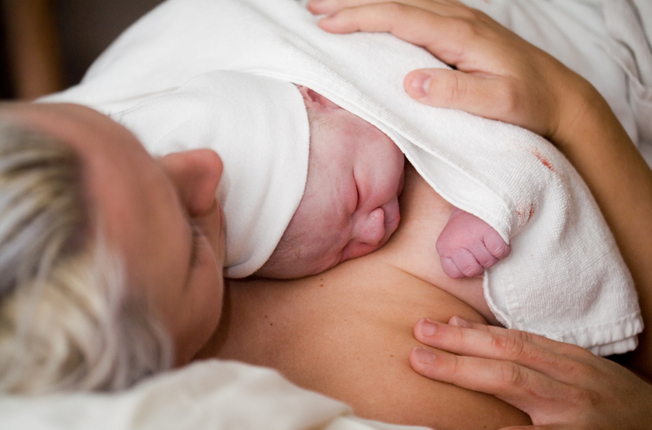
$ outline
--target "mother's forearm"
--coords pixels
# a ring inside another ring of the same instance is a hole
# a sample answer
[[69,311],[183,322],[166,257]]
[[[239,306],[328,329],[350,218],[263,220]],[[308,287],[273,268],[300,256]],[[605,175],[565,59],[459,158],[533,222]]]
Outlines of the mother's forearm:
[[652,172],[606,102],[595,89],[585,82],[575,93],[569,93],[568,105],[575,109],[574,114],[563,117],[566,122],[561,122],[557,134],[551,137],[553,141],[575,167],[584,179],[594,196],[614,235],[620,250],[633,276],[638,292],[644,320],[648,327],[640,336],[640,347],[628,356],[634,369],[644,373],[648,378],[652,377],[652,330],[648,329],[652,321],[652,245]]

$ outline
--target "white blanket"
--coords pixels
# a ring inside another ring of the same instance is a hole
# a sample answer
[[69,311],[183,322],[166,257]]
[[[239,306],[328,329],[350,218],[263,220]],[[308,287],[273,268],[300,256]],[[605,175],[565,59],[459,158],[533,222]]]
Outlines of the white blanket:
[[211,360],[151,378],[126,391],[112,394],[92,394],[84,393],[37,396],[0,396],[0,429],[9,430],[159,430],[169,429],[190,430],[343,430],[418,430],[422,427],[397,426],[356,418],[347,405],[318,394],[296,387],[271,370],[239,363]]
[[[80,86],[49,100],[70,100],[95,107],[134,127],[128,115],[159,96],[187,90],[198,79],[206,79],[217,70],[236,71],[306,85],[379,128],[392,139],[431,186],[452,204],[485,220],[512,244],[512,254],[486,273],[484,283],[485,295],[493,312],[507,327],[525,330],[584,346],[601,355],[622,352],[636,347],[636,336],[643,328],[633,283],[606,225],[585,184],[571,166],[547,141],[523,129],[452,110],[432,108],[417,103],[403,92],[402,81],[406,73],[420,67],[445,67],[428,53],[385,34],[330,35],[315,26],[316,18],[292,0],[169,0],[154,10],[121,36],[94,65]],[[144,141],[148,148],[159,144]]]

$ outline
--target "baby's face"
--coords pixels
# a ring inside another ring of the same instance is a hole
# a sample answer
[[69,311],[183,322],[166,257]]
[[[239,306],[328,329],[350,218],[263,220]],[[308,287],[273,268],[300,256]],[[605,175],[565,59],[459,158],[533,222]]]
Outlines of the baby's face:
[[303,197],[277,248],[270,259],[257,274],[264,276],[283,278],[294,278],[319,273],[344,261],[370,253],[384,245],[398,226],[400,219],[398,198],[402,190],[404,174],[404,156],[397,146],[383,133],[369,123],[341,108],[322,96],[304,87],[300,87],[308,112],[310,123],[310,156],[307,182]]

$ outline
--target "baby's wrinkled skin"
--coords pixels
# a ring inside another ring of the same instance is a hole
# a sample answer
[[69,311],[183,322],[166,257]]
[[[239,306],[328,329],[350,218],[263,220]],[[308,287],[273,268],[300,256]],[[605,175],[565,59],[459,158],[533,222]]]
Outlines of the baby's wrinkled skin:
[[[344,261],[365,255],[382,247],[398,227],[400,219],[399,200],[404,180],[404,155],[392,140],[374,126],[340,107],[325,97],[305,87],[299,87],[306,106],[310,125],[310,155],[307,182],[303,197],[279,244],[270,258],[255,275],[274,278],[297,278],[320,273]],[[510,248],[491,227],[478,218],[455,208],[450,220],[438,241],[437,247],[445,273],[453,278],[475,276],[509,254]]]

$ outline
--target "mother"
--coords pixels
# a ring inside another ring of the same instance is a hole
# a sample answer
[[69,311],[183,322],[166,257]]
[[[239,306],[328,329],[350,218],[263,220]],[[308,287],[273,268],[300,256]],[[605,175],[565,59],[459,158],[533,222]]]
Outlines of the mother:
[[[223,235],[214,196],[221,169],[219,158],[207,151],[174,154],[157,161],[150,158],[131,134],[95,111],[69,105],[3,107],[0,116],[12,124],[3,126],[3,220],[7,220],[1,253],[3,277],[0,381],[4,392],[31,392],[121,388],[168,366],[173,359],[179,366],[188,362],[218,326],[222,282],[219,273],[223,259]],[[335,367],[353,387],[374,390],[358,393],[370,401],[386,401],[375,384],[383,378],[394,387],[410,390],[411,395],[396,399],[404,404],[375,403],[376,410],[402,413],[412,400],[426,400],[426,405],[414,403],[416,411],[440,403],[441,425],[464,425],[453,406],[464,410],[470,425],[527,422],[527,417],[490,397],[417,378],[403,360],[413,343],[409,328],[423,315],[445,320],[455,314],[481,322],[477,313],[440,290],[403,272],[403,266],[423,270],[406,244],[419,228],[419,211],[443,215],[448,208],[413,175],[404,199],[409,207],[403,229],[389,247],[372,259],[359,260],[308,281],[315,283],[285,297],[296,313],[277,316],[263,312],[255,314],[271,329],[322,308],[335,310],[345,303],[361,305],[371,297],[383,301],[376,284],[363,300],[342,295],[338,289],[362,280],[340,277],[353,267],[363,274],[383,275],[388,287],[399,287],[404,304],[413,314],[403,314],[394,301],[377,310],[361,307],[337,321],[331,313],[312,320],[308,329],[290,332],[302,336],[301,342],[288,345],[308,354],[289,357],[312,372],[300,372],[320,384],[329,379],[328,367],[315,366],[310,355],[331,352],[346,333],[325,331],[326,323],[361,325],[370,314],[377,322],[385,311],[389,318],[379,332],[358,332],[356,342],[378,333],[382,342],[369,349],[362,343],[344,343],[363,351],[352,357],[346,349],[335,350],[326,365]],[[606,396],[611,392],[600,384],[612,379],[631,390],[647,390],[627,403],[629,422],[639,423],[650,395],[649,387],[622,370],[606,366],[598,359],[570,348],[579,358],[572,361],[576,368],[605,369],[606,378],[581,378],[565,381],[577,386],[591,380],[593,391]],[[621,154],[636,167],[624,174],[637,192],[649,197],[652,180],[635,153],[626,148]],[[623,137],[616,126],[614,135],[607,134],[601,159],[617,170],[620,160],[613,160],[610,148]],[[255,282],[250,285],[261,293],[253,298],[280,306],[276,290]],[[613,119],[599,102],[597,112],[588,108],[591,123],[613,125]],[[600,200],[606,213],[620,203],[634,206],[632,201],[609,194]],[[629,216],[645,226],[652,199],[645,199],[640,212]],[[544,370],[556,367],[549,354],[543,365],[514,356],[514,360]],[[429,335],[422,321],[416,332],[426,342],[442,345],[442,338]],[[428,359],[424,366],[414,353],[413,364],[424,373],[439,377]],[[567,406],[559,403],[536,402],[529,413]],[[639,251],[631,233],[619,241],[622,247]],[[486,383],[484,389],[499,394],[510,390],[498,380],[498,388]],[[237,306],[234,288],[226,298],[227,312]],[[652,258],[646,253],[640,261],[629,262],[634,272]],[[239,314],[232,311],[221,326],[228,329]],[[203,353],[223,342],[219,331]],[[550,347],[534,342],[526,351],[545,351]],[[610,223],[618,238],[622,238],[623,223]],[[526,50],[521,56],[526,64],[539,57]],[[642,291],[649,291],[649,277],[638,277]],[[579,167],[589,183],[593,166]],[[592,408],[612,418],[617,416],[608,409]],[[388,367],[376,367],[372,359],[389,362]],[[433,309],[425,300],[434,300],[443,308]],[[577,140],[571,139],[566,143],[572,154]],[[290,283],[277,291],[298,290]],[[507,400],[530,399],[527,393]],[[649,318],[649,301],[644,301],[647,322]],[[440,324],[438,334],[446,334],[447,326]],[[638,234],[649,239],[649,227]],[[380,264],[391,256],[394,265]],[[174,340],[174,357],[167,339]],[[335,285],[334,293],[320,294]],[[398,374],[401,384],[390,383]],[[354,361],[364,359],[357,369]],[[327,341],[316,347],[315,340]],[[228,336],[222,350],[227,352]],[[237,290],[246,296],[246,287]],[[469,284],[471,294],[478,290]],[[385,339],[388,332],[397,336]]]
[[223,167],[216,153],[204,150],[173,154],[155,161],[131,133],[107,117],[81,105],[0,105],[0,169],[1,199],[0,268],[2,287],[0,291],[0,393],[39,393],[63,390],[113,390],[128,387],[138,380],[178,364],[186,364],[214,330],[219,320],[222,301],[222,269],[225,245],[219,206],[215,203],[215,192]]

